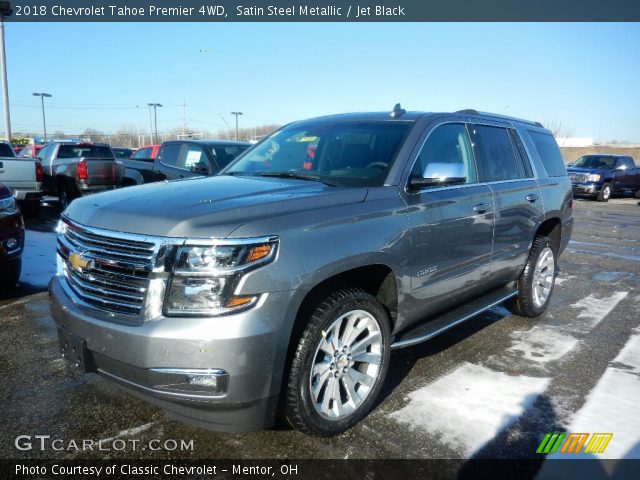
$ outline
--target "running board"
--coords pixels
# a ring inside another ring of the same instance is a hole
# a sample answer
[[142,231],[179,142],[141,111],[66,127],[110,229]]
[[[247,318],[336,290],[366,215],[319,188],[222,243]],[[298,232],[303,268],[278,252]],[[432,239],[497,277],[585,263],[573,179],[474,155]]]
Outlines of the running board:
[[517,295],[517,291],[512,287],[502,287],[472,301],[454,309],[447,311],[427,322],[423,323],[412,329],[399,335],[391,345],[391,349],[398,349],[415,345],[430,339],[463,322]]

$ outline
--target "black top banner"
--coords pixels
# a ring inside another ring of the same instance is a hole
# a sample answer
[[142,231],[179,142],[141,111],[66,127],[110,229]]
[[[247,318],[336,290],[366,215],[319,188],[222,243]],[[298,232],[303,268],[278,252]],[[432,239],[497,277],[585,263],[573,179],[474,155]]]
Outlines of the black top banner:
[[19,22],[451,22],[455,21],[472,22],[496,21],[501,22],[547,22],[570,21],[590,22],[619,21],[640,21],[640,1],[636,0],[386,0],[329,0],[325,1],[267,0],[97,0],[14,0],[9,2],[12,13],[5,20]]

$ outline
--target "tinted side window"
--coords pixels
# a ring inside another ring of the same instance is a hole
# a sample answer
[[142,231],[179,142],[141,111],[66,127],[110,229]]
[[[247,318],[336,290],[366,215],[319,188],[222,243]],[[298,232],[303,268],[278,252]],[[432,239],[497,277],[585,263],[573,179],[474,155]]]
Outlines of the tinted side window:
[[534,144],[546,172],[549,177],[555,177],[567,175],[563,159],[557,144],[552,135],[536,132],[529,131],[529,134]]
[[0,143],[0,157],[15,157],[14,152],[10,145],[9,145],[5,143]]
[[182,145],[180,144],[168,144],[162,148],[159,158],[162,163],[169,166],[178,166],[178,161],[179,155]]
[[136,159],[146,159],[151,157],[151,148],[143,148],[134,153],[131,158]]
[[178,158],[177,167],[189,170],[196,164],[200,162],[208,167],[209,162],[208,161],[206,155],[203,151],[202,148],[196,145],[190,145],[186,144],[182,149]]
[[216,145],[209,148],[213,152],[217,162],[221,168],[225,167],[234,159],[241,153],[249,147],[243,146],[230,145],[224,146]]
[[470,125],[470,131],[476,157],[479,165],[479,169],[482,180],[488,182],[496,181],[513,180],[521,177],[516,163],[514,150],[507,129],[498,127],[479,125]]
[[461,124],[445,124],[437,127],[430,133],[420,151],[413,168],[412,175],[425,178],[435,178],[462,177],[466,178],[466,183],[475,183],[477,179],[474,161],[470,143],[465,126]]
[[514,151],[516,155],[516,159],[521,178],[529,178],[533,177],[533,174],[529,158],[523,145],[521,139],[516,130],[510,130],[511,139],[513,143],[514,147]]
[[619,167],[624,165],[627,169],[631,169],[635,167],[635,165],[633,161],[630,157],[624,157],[620,159],[616,165],[616,167]]

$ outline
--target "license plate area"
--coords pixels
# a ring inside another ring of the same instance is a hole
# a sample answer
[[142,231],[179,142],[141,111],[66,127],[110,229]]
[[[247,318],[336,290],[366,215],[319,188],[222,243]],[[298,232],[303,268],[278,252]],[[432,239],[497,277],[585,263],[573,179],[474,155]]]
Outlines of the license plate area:
[[86,346],[86,341],[62,328],[58,328],[58,334],[59,344],[62,356],[80,373],[86,373],[94,371],[92,358]]

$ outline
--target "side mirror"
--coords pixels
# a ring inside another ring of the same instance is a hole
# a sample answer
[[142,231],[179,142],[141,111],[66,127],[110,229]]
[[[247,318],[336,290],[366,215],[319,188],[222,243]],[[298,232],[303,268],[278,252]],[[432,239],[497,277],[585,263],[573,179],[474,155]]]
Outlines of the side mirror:
[[195,173],[206,174],[208,173],[208,169],[206,163],[202,161],[199,161],[193,164],[192,164],[190,168],[191,172]]
[[452,163],[440,162],[431,162],[426,165],[424,172],[421,177],[413,176],[410,178],[409,185],[411,188],[418,189],[427,187],[451,185],[457,184],[466,183],[467,179],[464,165],[459,162]]
[[569,167],[574,165],[574,163],[572,162],[570,163],[568,163],[567,166],[569,166]]
[[426,178],[422,177],[414,177],[410,177],[409,184],[412,190],[415,190],[428,187],[445,186],[451,185],[462,184],[466,183],[467,179],[466,177],[430,177]]

